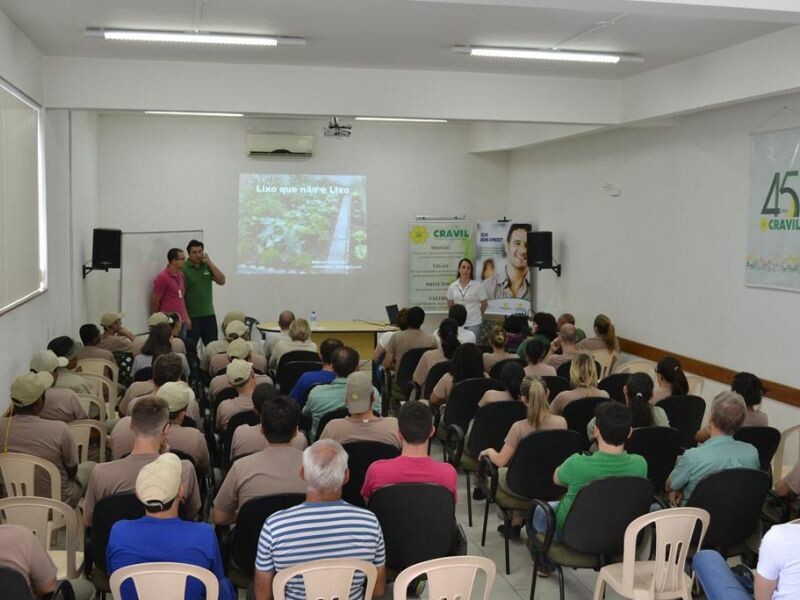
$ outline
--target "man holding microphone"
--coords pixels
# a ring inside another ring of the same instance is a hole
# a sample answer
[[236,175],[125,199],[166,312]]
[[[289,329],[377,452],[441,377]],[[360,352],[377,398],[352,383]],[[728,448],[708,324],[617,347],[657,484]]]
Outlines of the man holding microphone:
[[204,244],[200,241],[193,239],[187,245],[188,260],[184,264],[183,271],[185,279],[185,295],[186,309],[191,322],[191,328],[188,332],[188,337],[196,342],[201,339],[206,346],[212,341],[217,340],[218,330],[213,304],[212,282],[218,285],[225,285],[226,277],[204,252]]

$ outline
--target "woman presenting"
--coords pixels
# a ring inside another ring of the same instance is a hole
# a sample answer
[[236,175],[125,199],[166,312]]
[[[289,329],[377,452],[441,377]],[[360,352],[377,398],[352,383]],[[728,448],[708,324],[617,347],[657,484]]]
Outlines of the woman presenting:
[[477,341],[479,339],[482,321],[482,316],[488,305],[488,294],[482,285],[473,279],[474,273],[473,263],[470,259],[464,258],[459,261],[458,272],[458,279],[448,286],[447,295],[448,308],[458,304],[464,305],[467,311],[467,317],[464,328],[474,332]]

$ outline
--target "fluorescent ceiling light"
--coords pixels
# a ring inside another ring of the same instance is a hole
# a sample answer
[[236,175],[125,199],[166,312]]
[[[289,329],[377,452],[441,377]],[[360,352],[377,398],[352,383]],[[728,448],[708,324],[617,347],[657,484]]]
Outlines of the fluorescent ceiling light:
[[162,115],[192,116],[229,117],[244,117],[243,113],[213,112],[176,111],[158,111],[154,110],[152,111],[144,111],[145,114]]
[[447,123],[447,119],[409,118],[380,117],[355,117],[355,120],[360,121],[392,122],[428,123]]
[[271,47],[281,45],[305,45],[305,39],[296,37],[269,36],[203,32],[164,31],[87,28],[84,34],[88,37],[96,37],[108,40],[121,41],[183,43]]
[[622,61],[627,62],[643,62],[643,58],[638,56],[620,55],[591,52],[539,49],[499,48],[487,47],[453,46],[453,52],[460,54],[483,57],[542,60],[595,63],[616,64]]

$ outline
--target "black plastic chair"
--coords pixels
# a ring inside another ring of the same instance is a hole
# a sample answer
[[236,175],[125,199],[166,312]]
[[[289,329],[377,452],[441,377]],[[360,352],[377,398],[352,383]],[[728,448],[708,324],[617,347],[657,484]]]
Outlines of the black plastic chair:
[[[606,564],[621,562],[624,543],[624,534],[630,522],[648,512],[652,501],[653,485],[649,479],[636,477],[610,477],[592,481],[579,490],[563,524],[561,542],[554,541],[556,522],[554,510],[548,503],[537,499],[529,513],[526,525],[529,541],[529,549],[534,561],[530,598],[534,597],[539,567],[545,557],[554,563],[558,572],[560,599],[565,600],[563,567],[599,569]],[[546,533],[537,533],[533,528],[533,515],[537,506],[546,511],[548,526]]]
[[232,387],[226,387],[221,390],[216,394],[214,406],[215,410],[219,404],[225,400],[232,399],[238,396],[238,392],[236,388]]
[[692,395],[678,395],[665,398],[656,404],[666,412],[671,427],[678,429],[681,435],[680,447],[686,449],[695,446],[695,437],[701,426],[706,406],[705,400],[701,397]]
[[340,407],[340,408],[327,412],[320,418],[314,438],[315,442],[319,440],[322,433],[324,431],[325,427],[331,420],[348,417],[349,413],[348,409],[344,406]]
[[745,543],[758,527],[763,505],[771,486],[771,479],[763,470],[738,468],[723,470],[705,477],[697,484],[686,506],[701,508],[709,512],[711,519],[707,533],[703,541],[703,547],[716,550],[724,557],[738,556],[747,550]]
[[283,365],[279,372],[277,383],[278,388],[282,394],[287,395],[291,392],[297,382],[304,373],[309,372],[318,371],[322,369],[322,363],[318,361],[293,361]]
[[435,386],[441,378],[443,376],[450,371],[452,364],[452,360],[447,360],[434,364],[430,369],[425,381],[422,392],[421,398],[429,399]]
[[590,444],[587,433],[587,427],[592,418],[595,416],[595,410],[600,404],[609,400],[608,398],[594,397],[587,397],[574,400],[566,405],[563,410],[563,416],[567,422],[568,429],[575,431],[580,434],[584,445],[583,449],[588,451]]
[[230,418],[227,429],[222,435],[222,455],[219,460],[223,466],[230,466],[231,462],[231,453],[233,437],[236,429],[240,426],[245,425],[251,426],[260,424],[260,418],[252,411],[245,411],[235,414]]
[[658,494],[664,491],[666,481],[673,469],[680,451],[680,433],[677,429],[670,427],[651,426],[635,428],[625,444],[625,448],[628,453],[643,456],[647,462],[648,468],[648,478],[653,482],[656,493]]
[[389,391],[388,398],[383,397],[384,408],[381,413],[388,414],[389,402],[393,406],[408,400],[414,386],[412,378],[414,372],[423,354],[432,348],[427,347],[423,348],[416,348],[409,350],[404,353],[400,362],[395,370],[394,375],[389,377],[388,385],[386,387]]
[[468,523],[471,528],[473,522],[472,515],[471,474],[478,471],[478,457],[481,451],[491,448],[499,452],[512,425],[526,417],[527,408],[521,401],[511,400],[491,403],[478,408],[472,421],[472,428],[467,440],[466,433],[458,424],[451,424],[447,429],[444,449],[449,456],[448,460],[457,470],[460,466],[464,471],[466,479],[466,493],[468,509]]
[[548,393],[548,398],[551,403],[557,395],[563,391],[571,390],[571,386],[568,378],[557,376],[545,376],[541,378],[547,383]]
[[274,513],[300,504],[305,501],[305,494],[277,494],[254,498],[245,503],[238,512],[236,524],[233,529],[218,526],[216,530],[221,552],[222,559],[231,582],[238,588],[246,589],[252,581],[259,538],[265,520]]
[[19,571],[10,567],[4,566],[0,566],[0,590],[2,590],[2,596],[4,600],[34,600],[33,596],[26,577]]
[[620,402],[625,403],[625,398],[623,389],[627,382],[631,374],[623,373],[616,373],[605,376],[598,384],[598,388],[607,392],[612,399]]
[[[570,380],[570,376],[571,360],[563,363],[556,369],[557,375],[565,379]],[[594,361],[596,367],[598,379],[601,377],[602,371],[602,367],[598,361]]]
[[407,567],[424,561],[454,555],[457,546],[458,530],[455,518],[455,502],[452,493],[444,487],[433,484],[396,484],[380,488],[371,497],[367,506],[377,517],[383,533],[386,551],[386,567],[394,571],[399,572]]
[[293,350],[283,354],[279,360],[276,371],[276,376],[275,380],[278,381],[282,370],[285,365],[292,362],[316,362],[321,364],[321,360],[319,354],[315,352],[306,350]]
[[133,375],[133,382],[140,382],[147,381],[152,379],[152,367],[144,367],[136,371]]
[[[476,484],[484,491],[487,498],[485,507],[481,546],[485,545],[488,517],[490,505],[494,504],[502,511],[505,528],[504,534],[506,573],[510,574],[510,563],[508,537],[508,531],[511,525],[511,511],[518,510],[527,511],[535,497],[545,501],[559,499],[566,490],[553,482],[553,473],[566,459],[582,450],[582,441],[577,432],[566,430],[545,430],[531,433],[522,439],[513,456],[507,470],[506,483],[514,495],[509,494],[499,487],[499,469],[485,457],[481,460]],[[529,499],[522,500],[516,496]]]
[[771,462],[781,440],[781,432],[773,427],[750,426],[740,428],[734,436],[735,440],[749,443],[757,449],[759,456],[760,468],[766,472],[771,474]]
[[525,362],[520,359],[516,358],[508,358],[510,359],[505,359],[498,362],[491,368],[489,374],[491,378],[499,381],[501,372],[504,366],[510,363],[515,362],[519,364],[524,367]]
[[[465,379],[455,384],[451,391],[445,408],[443,421],[438,422],[437,418],[441,413],[437,411],[434,415],[434,423],[438,428],[437,434],[442,441],[446,441],[446,433],[451,425],[457,425],[462,431],[467,432],[469,423],[473,418],[478,408],[478,403],[487,390],[501,390],[502,386],[497,381],[482,377]],[[443,459],[447,461],[447,450],[443,447]]]
[[374,461],[395,458],[400,455],[400,450],[395,446],[379,442],[366,441],[362,442],[353,442],[342,445],[348,455],[349,480],[344,484],[342,491],[342,499],[353,505],[361,507],[366,506],[360,492],[363,485],[367,469]]

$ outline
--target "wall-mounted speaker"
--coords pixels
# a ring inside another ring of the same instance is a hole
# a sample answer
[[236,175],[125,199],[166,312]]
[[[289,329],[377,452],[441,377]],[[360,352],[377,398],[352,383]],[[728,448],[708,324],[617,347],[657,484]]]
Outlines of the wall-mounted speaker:
[[109,229],[97,228],[93,230],[92,257],[92,266],[95,268],[120,268],[121,250],[121,230],[115,229]]
[[527,248],[528,266],[546,269],[550,269],[553,265],[552,252],[552,232],[546,231],[530,231],[527,236]]

